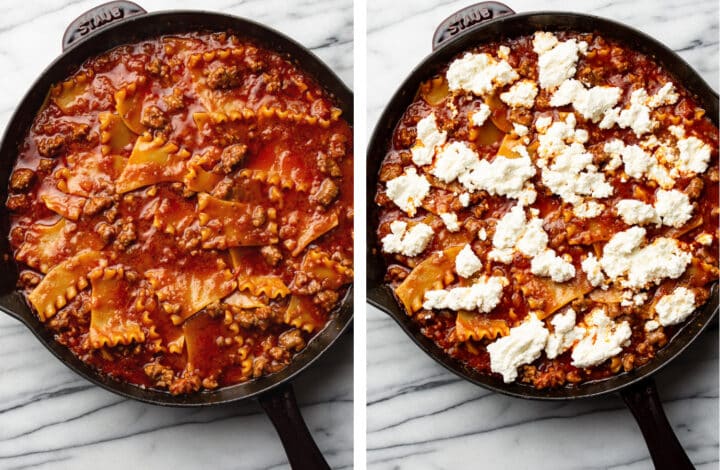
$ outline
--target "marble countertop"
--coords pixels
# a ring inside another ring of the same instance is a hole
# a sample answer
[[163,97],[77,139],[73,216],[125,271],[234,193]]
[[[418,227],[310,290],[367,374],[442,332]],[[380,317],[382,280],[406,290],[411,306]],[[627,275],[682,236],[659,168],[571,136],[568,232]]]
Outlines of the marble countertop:
[[[0,314],[0,469],[111,469],[140,468],[194,470],[210,464],[213,469],[279,469],[288,468],[281,444],[270,422],[254,400],[229,406],[193,410],[165,408],[129,401],[91,385],[66,368],[38,343],[29,331],[12,319]],[[60,52],[60,41],[66,25],[85,10],[104,2],[100,0],[48,0],[33,2],[13,0],[0,3],[0,87],[0,127],[4,128],[14,108],[33,80]],[[250,18],[282,31],[310,48],[332,67],[352,87],[352,0],[255,1],[207,0],[200,2],[169,0],[135,0],[149,11],[168,9],[198,9],[213,10]],[[345,335],[334,348],[295,381],[295,391],[310,429],[333,468],[352,467],[353,411],[352,333]]]
[[[533,402],[498,395],[461,380],[423,354],[391,319],[368,305],[367,328],[367,424],[368,468],[409,470],[467,468],[518,469],[646,469],[652,467],[643,439],[630,413],[617,396],[571,402]],[[623,1],[587,0],[581,2],[508,0],[508,5],[518,12],[536,10],[577,11],[611,18],[633,26],[659,39],[678,52],[717,90],[718,81],[718,4],[716,0],[699,1],[683,4],[666,0],[627,0]],[[379,0],[368,0],[368,68],[375,71],[367,76],[369,134],[387,101],[406,75],[430,52],[432,32],[442,19],[471,2],[464,1],[400,0],[390,3]],[[679,358],[658,375],[656,381],[668,416],[681,442],[698,468],[718,469],[718,332],[716,323]]]

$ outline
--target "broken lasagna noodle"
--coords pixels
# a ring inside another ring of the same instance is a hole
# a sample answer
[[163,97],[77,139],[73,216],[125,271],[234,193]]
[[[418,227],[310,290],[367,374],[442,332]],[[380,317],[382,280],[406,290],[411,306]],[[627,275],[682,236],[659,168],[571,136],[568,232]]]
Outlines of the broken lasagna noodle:
[[19,287],[38,316],[75,355],[103,373],[139,385],[181,394],[235,384],[283,369],[327,322],[352,282],[352,223],[353,154],[351,130],[328,93],[287,58],[230,34],[197,34],[159,38],[118,48],[90,60],[65,81],[54,86],[21,147],[11,178],[7,203],[12,215],[10,239],[20,270]]
[[377,236],[387,263],[386,280],[423,333],[450,355],[482,373],[491,374],[507,383],[518,381],[538,388],[559,387],[603,378],[647,364],[707,298],[718,273],[718,131],[686,88],[650,58],[597,33],[539,32],[532,35],[482,45],[455,57],[444,69],[421,84],[416,96],[397,125],[381,167],[375,201],[380,206]]

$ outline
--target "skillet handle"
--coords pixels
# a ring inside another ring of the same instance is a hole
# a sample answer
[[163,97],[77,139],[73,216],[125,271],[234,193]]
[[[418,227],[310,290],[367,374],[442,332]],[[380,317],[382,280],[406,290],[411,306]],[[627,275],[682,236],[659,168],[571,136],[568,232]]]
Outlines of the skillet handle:
[[330,470],[329,466],[313,439],[301,414],[291,385],[284,384],[261,395],[258,399],[262,407],[272,422],[281,440],[289,461],[292,470]]
[[87,11],[74,20],[66,29],[62,39],[62,47],[63,51],[82,39],[109,24],[128,17],[139,15],[147,13],[142,7],[130,1],[124,0],[116,0],[95,7]]
[[433,36],[432,45],[433,50],[437,49],[441,44],[447,40],[472,28],[476,25],[488,20],[496,18],[515,14],[514,10],[502,3],[493,1],[482,2],[468,6],[454,13],[447,18],[437,27]]
[[695,468],[677,438],[663,410],[654,380],[649,378],[632,385],[622,390],[620,394],[637,421],[645,440],[656,470],[691,470]]

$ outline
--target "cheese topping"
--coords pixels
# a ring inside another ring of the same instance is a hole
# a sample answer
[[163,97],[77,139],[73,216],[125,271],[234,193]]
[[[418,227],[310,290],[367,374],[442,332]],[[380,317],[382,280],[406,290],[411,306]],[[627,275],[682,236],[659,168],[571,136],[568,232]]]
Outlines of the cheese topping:
[[517,378],[517,368],[525,364],[531,363],[539,357],[544,348],[549,334],[543,323],[534,315],[530,314],[526,320],[518,326],[510,329],[509,335],[499,339],[487,346],[487,350],[490,356],[490,365],[493,372],[501,374],[505,383],[510,383]]
[[568,349],[585,336],[586,332],[585,328],[576,326],[576,313],[572,308],[568,308],[564,313],[558,313],[553,316],[551,323],[554,328],[553,332],[549,334],[545,348],[545,353],[549,359],[554,359]]
[[452,182],[478,162],[478,154],[473,150],[464,142],[451,142],[444,147],[438,155],[435,164],[430,173],[442,181],[448,183]]
[[447,132],[440,132],[437,126],[435,114],[433,112],[419,121],[417,125],[417,140],[415,146],[411,149],[412,155],[412,161],[417,165],[422,166],[432,163],[436,148],[444,144],[447,136]]
[[449,91],[465,90],[479,96],[483,96],[492,92],[496,87],[509,84],[517,80],[519,76],[506,60],[497,60],[488,54],[484,53],[477,54],[467,53],[461,58],[456,60],[451,63],[446,74]]
[[460,230],[460,225],[458,222],[457,214],[453,213],[440,213],[440,217],[447,228],[450,232],[456,232]]
[[482,268],[482,262],[475,254],[470,244],[466,244],[458,254],[455,261],[455,269],[458,275],[464,278],[468,278],[470,277]]
[[602,119],[606,112],[615,106],[618,102],[622,93],[622,89],[615,87],[601,86],[597,86],[587,89],[579,80],[571,79],[563,82],[551,98],[550,103],[553,106],[558,107],[570,104],[579,112],[584,119],[596,122]]
[[646,232],[644,228],[638,227],[632,227],[625,231],[615,234],[603,249],[603,254],[600,263],[605,273],[611,278],[619,281],[623,287],[634,289],[642,288],[651,283],[657,283],[666,278],[676,279],[685,271],[692,258],[691,254],[682,250],[677,240],[661,237],[655,239],[652,243],[641,248]]
[[627,225],[643,225],[652,223],[656,225],[660,225],[660,218],[654,208],[650,205],[638,200],[630,199],[622,199],[616,205],[616,210],[618,214]]
[[422,200],[428,195],[430,188],[430,184],[424,175],[418,175],[416,169],[412,167],[406,167],[404,174],[387,182],[386,187],[386,194],[397,206],[411,216],[415,215],[417,207],[421,206]]
[[691,137],[678,140],[677,145],[679,152],[678,169],[683,172],[688,173],[704,173],[707,169],[711,153],[711,148],[701,140],[695,137]]
[[576,72],[576,65],[579,52],[587,50],[587,44],[583,42],[578,43],[575,39],[559,42],[555,36],[550,33],[536,33],[533,43],[535,51],[538,55],[539,81],[541,88],[546,89],[551,89],[557,87],[565,80],[573,77]]
[[491,115],[491,111],[488,105],[482,103],[477,111],[473,112],[471,116],[471,121],[473,125],[479,127],[483,125],[487,119]]
[[425,301],[423,305],[423,309],[448,309],[456,311],[461,310],[478,310],[483,313],[487,313],[494,309],[500,301],[502,297],[503,289],[508,284],[508,280],[504,277],[500,276],[484,276],[468,287],[458,287],[447,290],[430,290],[425,293]]
[[493,195],[500,195],[516,199],[521,197],[526,181],[535,175],[536,171],[529,156],[524,156],[520,158],[507,158],[499,155],[491,162],[481,160],[474,162],[467,171],[459,176],[459,182],[470,192],[484,190]]
[[547,249],[533,258],[531,262],[531,272],[535,275],[540,276],[549,277],[556,282],[564,282],[574,277],[576,273],[575,268],[571,262],[572,258],[566,254],[565,257],[560,257],[551,249]]
[[586,273],[588,281],[592,286],[596,287],[600,285],[605,281],[605,277],[602,271],[602,267],[598,259],[594,255],[593,253],[589,253],[586,258],[582,261],[581,266],[582,270]]
[[660,189],[656,193],[655,211],[662,220],[663,224],[677,228],[681,227],[692,217],[693,207],[690,203],[687,194],[677,190],[672,190],[668,191]]
[[534,81],[525,79],[516,83],[506,92],[500,94],[500,99],[509,106],[513,108],[520,107],[531,108],[534,104],[535,98],[538,92],[537,86]]
[[595,366],[620,353],[623,346],[627,345],[632,334],[630,326],[626,320],[618,324],[609,318],[604,310],[600,308],[596,308],[587,315],[584,320],[586,327],[586,335],[573,347],[571,364],[576,367],[583,368]]
[[664,296],[656,303],[655,310],[658,315],[658,320],[661,325],[666,326],[680,323],[686,319],[695,309],[695,294],[690,290],[684,287],[678,287],[672,294]]
[[391,233],[382,238],[383,250],[387,253],[399,253],[406,256],[412,257],[417,255],[424,251],[433,237],[434,233],[431,227],[423,223],[418,223],[407,231],[407,223],[403,221],[393,221],[390,226]]

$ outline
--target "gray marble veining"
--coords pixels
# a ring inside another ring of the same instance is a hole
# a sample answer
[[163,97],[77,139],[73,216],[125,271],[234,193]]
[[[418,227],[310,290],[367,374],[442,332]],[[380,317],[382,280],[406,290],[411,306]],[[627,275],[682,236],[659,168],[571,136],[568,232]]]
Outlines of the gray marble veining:
[[[224,407],[191,410],[158,407],[126,400],[92,385],[77,376],[58,361],[38,343],[30,332],[14,320],[0,314],[0,469],[112,469],[141,468],[191,470],[206,467],[216,469],[288,469],[281,443],[269,421],[255,401]],[[218,11],[254,19],[281,31],[310,48],[335,70],[348,85],[352,86],[352,0],[306,0],[294,2],[254,0],[248,1],[212,0],[203,1],[135,0],[149,11],[168,9],[201,9]],[[46,0],[35,2],[7,1],[0,3],[0,82],[0,127],[4,128],[13,110],[34,79],[60,52],[60,39],[67,24],[77,16],[102,1],[75,1]],[[353,441],[352,333],[345,335],[331,351],[297,379],[295,389],[309,427],[333,468],[352,467]]]
[[[644,441],[630,413],[617,396],[581,401],[554,403],[524,401],[495,394],[461,380],[424,355],[391,319],[368,305],[367,337],[368,403],[367,420],[368,468],[412,470],[466,468],[518,469],[652,469]],[[679,53],[717,90],[718,86],[718,4],[716,0],[688,2],[642,0],[612,1],[603,0],[582,2],[514,0],[505,2],[516,11],[575,11],[604,16],[633,26],[657,38]],[[379,0],[368,0],[368,125],[371,130],[390,97],[408,74],[430,51],[433,30],[445,17],[471,2],[456,1],[402,0],[390,3]],[[656,377],[667,415],[679,438],[698,468],[718,469],[718,331],[716,322],[687,352]]]

